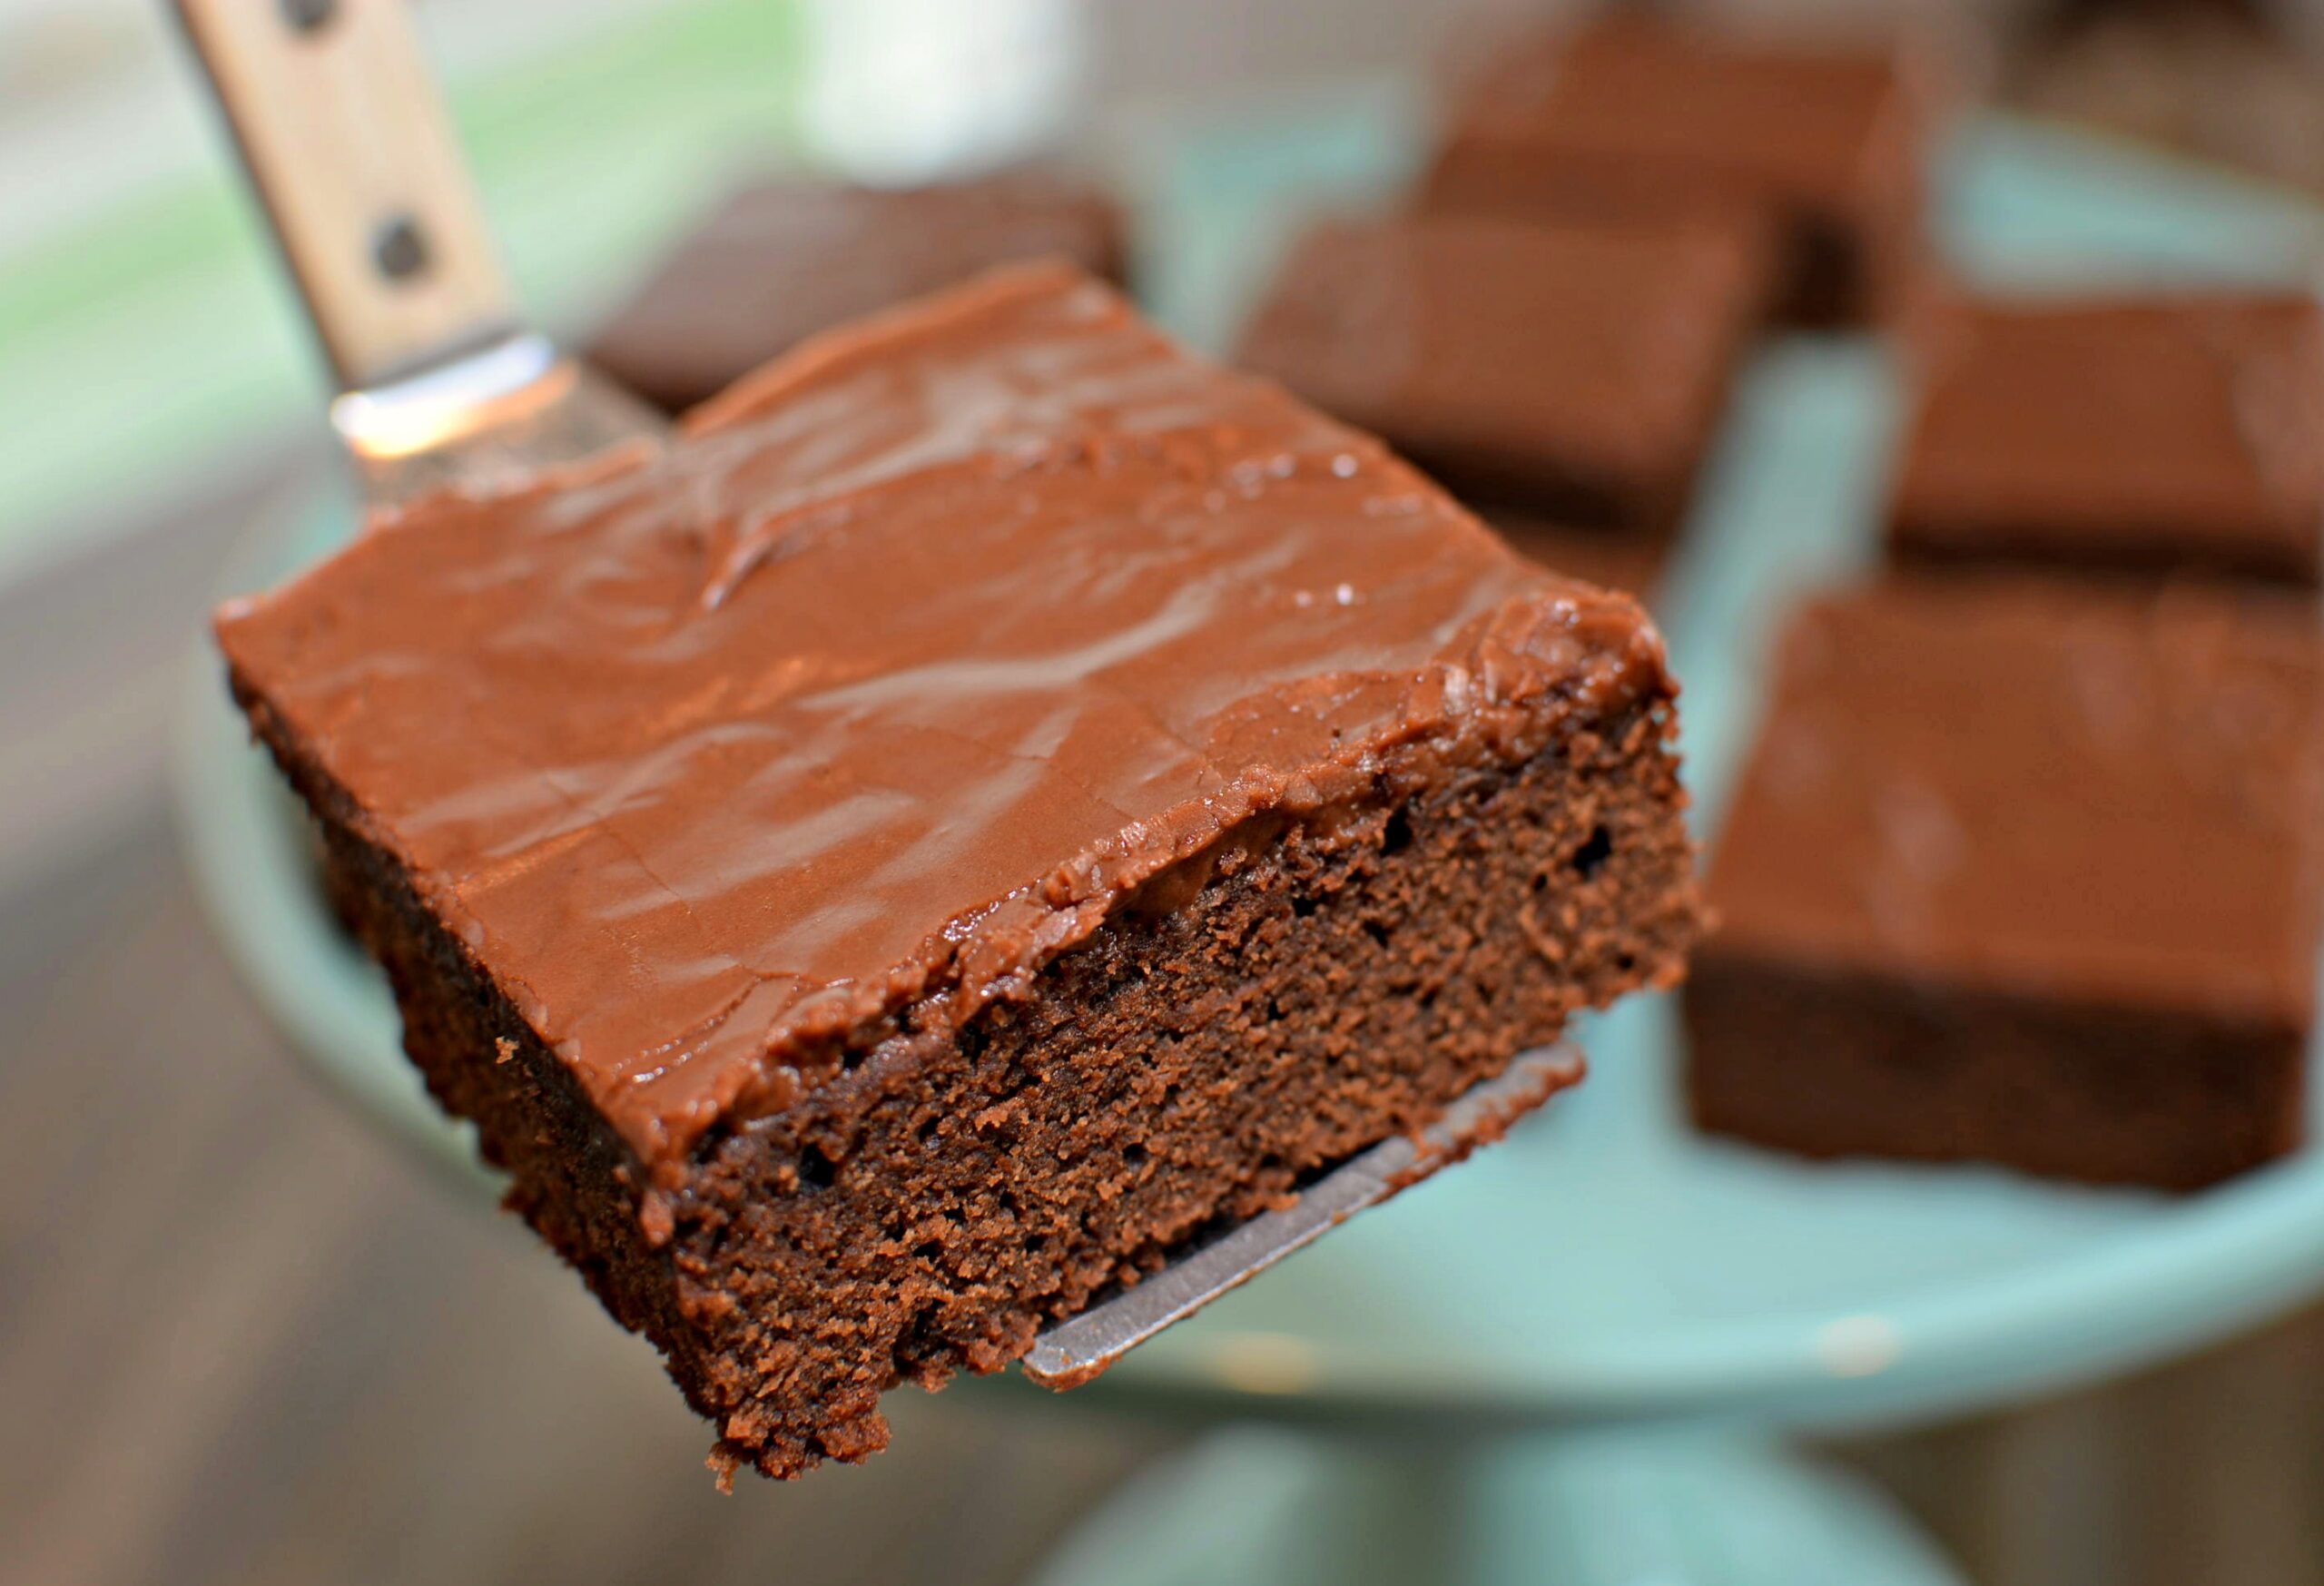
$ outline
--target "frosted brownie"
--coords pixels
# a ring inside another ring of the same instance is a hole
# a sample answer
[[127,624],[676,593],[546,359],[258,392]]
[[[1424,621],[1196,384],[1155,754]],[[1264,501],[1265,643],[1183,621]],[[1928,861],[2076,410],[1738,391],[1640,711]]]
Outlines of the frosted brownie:
[[1697,921],[1661,642],[1632,601],[1531,569],[1379,444],[1179,350],[1088,277],[1042,268],[1002,273],[814,343],[697,412],[668,454],[493,499],[428,502],[218,624],[238,698],[321,821],[432,1089],[513,1175],[513,1203],[665,1357],[674,1378],[722,1433],[718,1457],[780,1475],[883,1446],[882,1391],[1002,1366],[1042,1327],[1368,1145],[1417,1127],[1586,1007],[1677,978]]
[[908,188],[873,188],[797,179],[763,181],[738,191],[680,241],[609,319],[587,350],[589,358],[633,390],[673,413],[700,402],[806,338],[1004,264],[1055,257],[1118,283],[1127,271],[1124,216],[1113,198],[1095,185],[1058,174],[1027,169],[973,180]]
[[1916,328],[1918,405],[1892,508],[1888,543],[1899,558],[1930,566],[2028,566],[2126,575],[2221,574],[2316,586],[2324,553],[2324,312],[2307,292],[2181,291],[2100,300],[1951,301],[1934,305]]
[[2279,596],[2188,590],[2149,600],[2038,581],[1883,585],[1813,605],[1788,629],[1769,715],[1714,856],[1709,892],[1720,929],[1699,951],[1685,998],[1694,1116],[1707,1128],[1809,1155],[1987,1161],[2066,1178],[2190,1188],[2280,1156],[2299,1142],[2316,967],[2319,638],[2311,606]]
[[1423,195],[1429,208],[1556,217],[1718,212],[1756,216],[1779,231],[1785,258],[1777,304],[1784,317],[1811,323],[1859,322],[1879,316],[1895,302],[1922,246],[1923,171],[1942,103],[1920,54],[1883,44],[1709,25],[1626,10],[1570,28],[1546,28],[1510,38],[1459,97]]
[[1241,342],[1239,364],[1278,379],[1330,414],[1378,434],[1462,497],[1650,543],[1668,538],[1683,517],[1735,371],[1760,320],[1770,279],[1766,234],[1748,226],[1688,219],[1626,223],[1538,223],[1465,215],[1333,221],[1314,228],[1297,242]]

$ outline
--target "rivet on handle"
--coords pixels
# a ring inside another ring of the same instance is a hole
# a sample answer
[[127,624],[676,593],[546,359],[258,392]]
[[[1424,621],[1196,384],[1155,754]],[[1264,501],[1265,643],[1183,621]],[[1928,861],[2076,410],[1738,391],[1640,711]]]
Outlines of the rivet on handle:
[[389,217],[376,231],[372,246],[372,259],[380,274],[389,281],[405,281],[425,272],[429,262],[426,236],[414,218],[405,213]]
[[294,31],[303,34],[313,34],[327,26],[336,18],[339,9],[337,0],[280,0],[281,11],[286,21]]

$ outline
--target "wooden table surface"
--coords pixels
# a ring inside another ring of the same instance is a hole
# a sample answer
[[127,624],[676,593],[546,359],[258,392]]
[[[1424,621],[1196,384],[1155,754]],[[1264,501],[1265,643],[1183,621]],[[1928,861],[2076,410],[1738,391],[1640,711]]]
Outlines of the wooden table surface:
[[[935,1397],[892,1394],[895,1446],[861,1470],[824,1470],[787,1487],[745,1480],[722,1500],[700,1463],[709,1439],[642,1343],[619,1332],[526,1231],[440,1186],[319,1089],[271,1029],[209,937],[172,845],[160,773],[180,664],[196,636],[225,540],[285,489],[283,467],[193,494],[182,512],[0,596],[0,1583],[207,1582],[753,1581],[1000,1582],[1019,1578],[1070,1522],[1171,1439],[1006,1383]],[[1838,1452],[1900,1494],[1988,1586],[2285,1586],[2324,1580],[2324,1314],[2309,1314],[2198,1360],[2043,1405]]]

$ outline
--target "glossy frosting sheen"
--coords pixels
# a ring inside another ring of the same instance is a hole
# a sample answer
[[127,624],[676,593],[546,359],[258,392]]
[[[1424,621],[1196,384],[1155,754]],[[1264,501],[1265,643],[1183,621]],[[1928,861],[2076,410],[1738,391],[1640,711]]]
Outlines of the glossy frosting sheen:
[[1399,744],[1507,742],[1564,714],[1613,712],[1667,689],[1659,639],[1630,601],[1527,568],[1408,468],[1263,382],[1226,374],[1182,353],[1086,276],[1043,267],[1006,272],[809,346],[703,410],[667,454],[487,501],[439,498],[384,524],[284,588],[222,613],[220,637],[238,675],[357,805],[438,911],[643,1157],[675,1157],[724,1114],[778,1109],[833,1069],[850,1034],[917,1000],[919,1021],[960,1019],[1094,929],[1131,887],[1256,813],[1313,811],[1364,793],[1383,751]]

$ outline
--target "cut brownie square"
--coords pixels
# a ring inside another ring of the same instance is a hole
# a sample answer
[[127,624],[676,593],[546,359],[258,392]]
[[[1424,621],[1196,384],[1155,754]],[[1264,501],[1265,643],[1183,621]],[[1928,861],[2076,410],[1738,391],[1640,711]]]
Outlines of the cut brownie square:
[[1888,540],[1898,557],[1932,564],[2025,564],[2136,575],[2211,574],[2318,585],[2324,526],[2324,315],[2307,293],[2203,292],[2091,301],[1948,303],[1932,308],[1920,328],[1918,409],[1895,496]]
[[1776,305],[1785,318],[1815,324],[1867,321],[1894,303],[1921,247],[1924,166],[1938,117],[1932,75],[1921,57],[1891,45],[1722,30],[1625,8],[1570,30],[1549,29],[1509,39],[1460,96],[1422,199],[1429,208],[1566,216],[1718,211],[1758,216],[1783,238],[1785,263]]
[[1713,861],[1709,896],[1720,927],[1699,952],[1684,1000],[1693,1113],[1702,1127],[1808,1155],[1985,1161],[2079,1180],[2193,1188],[2269,1161],[2299,1143],[2318,940],[2319,636],[2311,609],[2282,597],[2194,589],[2148,599],[2057,584],[1891,584],[1821,601],[1798,616],[1786,637],[1772,708]]
[[1668,536],[1682,517],[1732,377],[1758,319],[1768,279],[1764,235],[1751,227],[1695,220],[1610,224],[1543,224],[1474,216],[1411,216],[1324,222],[1298,241],[1245,337],[1237,360],[1348,421],[1378,434],[1464,497],[1649,540]]
[[1117,283],[1125,278],[1126,250],[1121,209],[1102,189],[1060,174],[1022,170],[972,181],[901,189],[879,189],[795,180],[770,180],[739,190],[678,244],[600,330],[586,356],[631,389],[672,413],[694,406],[810,336],[1006,264],[1054,256]]
[[1040,1329],[1360,1149],[1418,1127],[1587,1006],[1676,978],[1697,922],[1661,644],[1632,601],[1531,569],[1379,444],[1177,350],[1086,276],[1039,267],[1000,274],[815,343],[695,413],[673,448],[486,501],[448,497],[411,507],[273,594],[230,606],[218,624],[237,697],[323,824],[364,933],[394,980],[412,1058],[513,1178],[511,1197],[721,1429],[720,1458],[780,1475],[882,1446],[881,1392],[1002,1366]]

